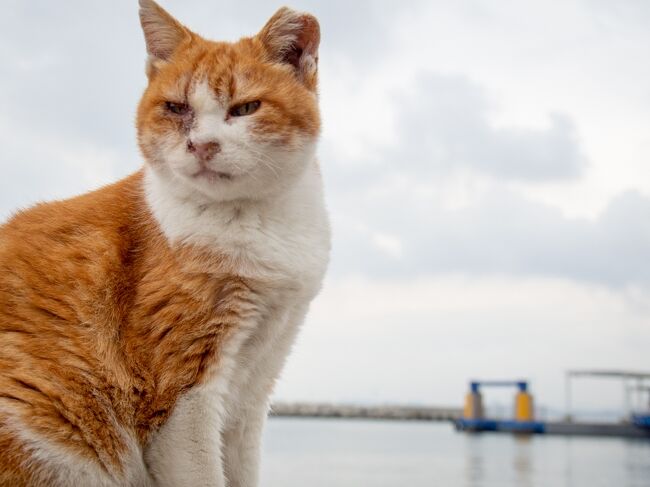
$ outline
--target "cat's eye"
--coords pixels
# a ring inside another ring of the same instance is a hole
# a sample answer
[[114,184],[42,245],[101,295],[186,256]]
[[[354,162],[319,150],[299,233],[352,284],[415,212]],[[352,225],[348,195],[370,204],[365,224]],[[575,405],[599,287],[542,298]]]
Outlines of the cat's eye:
[[184,103],[178,103],[167,101],[165,105],[166,110],[176,115],[183,115],[189,112],[189,106]]
[[261,101],[257,100],[258,101],[253,101],[243,104],[237,105],[230,109],[230,115],[235,117],[239,117],[249,115],[257,111],[261,105]]

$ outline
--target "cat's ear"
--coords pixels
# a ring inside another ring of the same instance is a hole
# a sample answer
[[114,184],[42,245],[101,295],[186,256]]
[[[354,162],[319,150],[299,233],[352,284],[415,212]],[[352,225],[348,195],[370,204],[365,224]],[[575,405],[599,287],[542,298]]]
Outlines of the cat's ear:
[[277,11],[262,29],[258,36],[273,61],[290,65],[294,68],[299,79],[310,89],[315,90],[317,79],[318,51],[320,40],[320,28],[317,19],[312,15],[296,11],[283,7]]
[[150,77],[154,74],[161,63],[167,62],[178,47],[184,41],[191,38],[191,32],[176,20],[153,0],[139,0],[139,4],[140,8],[139,13],[141,25],[143,29],[148,56],[147,67],[147,75]]

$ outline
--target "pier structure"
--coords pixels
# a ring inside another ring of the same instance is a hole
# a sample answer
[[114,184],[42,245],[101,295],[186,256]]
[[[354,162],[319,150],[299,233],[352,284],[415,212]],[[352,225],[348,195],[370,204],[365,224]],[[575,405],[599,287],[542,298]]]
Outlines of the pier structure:
[[[475,432],[486,431],[505,431],[525,433],[539,433],[543,431],[544,424],[535,420],[533,397],[529,391],[528,380],[472,380],[470,384],[470,389],[466,396],[462,417],[455,421],[456,428],[462,431],[471,431]],[[516,392],[514,399],[512,420],[498,420],[485,417],[481,387],[516,387]]]
[[644,408],[635,412],[632,398],[650,390],[650,372],[632,371],[601,369],[578,369],[576,370],[567,370],[565,377],[565,387],[566,409],[567,421],[572,421],[572,405],[573,393],[572,389],[573,381],[578,378],[609,379],[619,380],[623,386],[624,410],[624,421],[629,421],[635,416],[639,415],[644,409],[646,414],[650,416],[650,404],[646,403],[644,407],[638,404],[635,406]]
[[[544,434],[629,437],[650,439],[650,404],[636,411],[631,408],[630,395],[635,391],[650,393],[650,389],[645,381],[650,381],[650,373],[604,370],[570,370],[566,376],[567,412],[565,421],[558,422],[550,421],[539,421],[534,418],[533,399],[528,390],[528,381],[472,381],[466,399],[462,417],[455,421],[456,428],[461,431],[478,432],[491,431],[524,434]],[[625,398],[625,415],[622,422],[602,423],[574,422],[571,411],[571,380],[577,377],[588,377],[615,378],[623,381]],[[512,420],[498,420],[485,417],[480,386],[514,386],[519,389],[515,401]],[[630,387],[631,380],[635,382],[634,387]]]
[[481,387],[516,387],[517,391],[514,400],[514,420],[522,422],[526,422],[533,421],[534,415],[533,396],[529,393],[528,380],[519,380],[515,381],[470,381],[470,390],[466,396],[465,405],[463,412],[463,419],[480,420],[485,419],[485,413],[483,405],[482,394],[480,390]]

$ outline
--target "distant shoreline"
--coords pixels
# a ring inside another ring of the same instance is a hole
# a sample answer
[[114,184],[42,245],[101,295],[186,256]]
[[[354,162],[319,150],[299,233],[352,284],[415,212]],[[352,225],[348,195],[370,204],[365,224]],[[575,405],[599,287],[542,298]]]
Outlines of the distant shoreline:
[[293,403],[279,402],[273,404],[269,415],[273,417],[297,417],[320,418],[354,418],[423,421],[454,421],[462,416],[462,409],[453,407],[431,407],[390,405],[370,406],[365,406],[345,404],[319,403]]

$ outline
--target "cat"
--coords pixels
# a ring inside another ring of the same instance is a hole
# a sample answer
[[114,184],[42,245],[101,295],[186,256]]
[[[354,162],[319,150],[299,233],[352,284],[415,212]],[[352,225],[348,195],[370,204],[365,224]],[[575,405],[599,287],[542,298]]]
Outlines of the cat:
[[140,171],[116,183],[71,199],[41,204],[16,214],[0,228],[0,486],[257,486],[261,436],[273,388],[311,301],[320,289],[329,259],[330,233],[316,151],[320,128],[317,87],[319,24],[313,16],[281,7],[257,35],[232,43],[207,41],[184,26],[152,0],[140,0],[140,17],[148,56],[146,66],[148,82],[137,111],[137,138],[145,164]]

